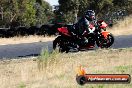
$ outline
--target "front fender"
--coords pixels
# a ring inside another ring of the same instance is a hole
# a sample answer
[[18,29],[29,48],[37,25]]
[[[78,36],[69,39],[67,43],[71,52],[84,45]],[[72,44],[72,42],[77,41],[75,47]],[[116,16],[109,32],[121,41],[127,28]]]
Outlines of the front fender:
[[107,31],[103,31],[101,34],[103,35],[106,40],[107,38],[107,36],[111,33]]

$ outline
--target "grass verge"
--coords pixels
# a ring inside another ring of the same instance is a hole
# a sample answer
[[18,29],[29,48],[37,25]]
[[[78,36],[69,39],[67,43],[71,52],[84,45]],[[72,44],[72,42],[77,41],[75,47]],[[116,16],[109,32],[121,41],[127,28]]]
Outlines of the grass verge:
[[51,37],[47,36],[43,37],[45,36],[40,36],[34,35],[32,36],[26,36],[20,37],[22,36],[18,37],[6,38],[0,38],[0,45],[6,45],[11,44],[15,44],[28,43],[39,42],[43,42],[52,41],[56,38],[53,36],[49,36]]
[[132,16],[127,16],[129,17],[124,18],[124,20],[122,20],[118,21],[116,25],[113,25],[115,26],[110,29],[108,30],[116,36],[121,35],[131,35],[132,33]]
[[75,79],[77,72],[77,70],[78,66],[82,65],[85,69],[87,73],[96,73],[100,74],[104,73],[115,74],[121,73],[126,74],[124,73],[129,74],[132,76],[132,52],[132,48],[127,48],[129,49],[104,49],[92,51],[85,52],[71,53],[67,53],[69,54],[54,52],[50,53],[49,54],[47,50],[44,50],[41,54],[41,56],[34,59],[11,60],[7,61],[0,61],[0,82],[1,88],[132,88],[132,83],[130,84],[87,84],[83,86],[81,86],[77,84]]

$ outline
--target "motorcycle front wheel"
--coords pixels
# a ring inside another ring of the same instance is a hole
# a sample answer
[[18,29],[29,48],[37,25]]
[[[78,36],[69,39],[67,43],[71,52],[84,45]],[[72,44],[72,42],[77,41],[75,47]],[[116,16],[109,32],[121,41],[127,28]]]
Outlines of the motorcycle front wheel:
[[108,34],[106,39],[103,37],[100,39],[96,41],[97,46],[101,48],[109,48],[111,45],[112,47],[112,45],[114,42],[114,37],[111,33],[109,34]]

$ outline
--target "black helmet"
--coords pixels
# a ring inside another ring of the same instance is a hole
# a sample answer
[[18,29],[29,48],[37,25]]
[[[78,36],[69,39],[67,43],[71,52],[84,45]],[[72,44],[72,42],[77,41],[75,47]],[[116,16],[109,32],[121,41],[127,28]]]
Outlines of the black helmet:
[[95,12],[92,10],[88,10],[85,12],[85,16],[87,20],[92,21],[95,19]]

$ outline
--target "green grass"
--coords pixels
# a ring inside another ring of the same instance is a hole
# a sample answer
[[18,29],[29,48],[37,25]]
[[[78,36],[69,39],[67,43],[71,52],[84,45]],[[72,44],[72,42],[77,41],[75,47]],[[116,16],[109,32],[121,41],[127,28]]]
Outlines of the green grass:
[[55,50],[51,52],[48,51],[48,49],[43,49],[40,56],[38,58],[38,66],[39,70],[43,70],[43,69],[48,67],[48,66],[53,64],[57,62],[56,60],[57,56],[58,54],[59,56],[59,52],[56,50]]
[[23,83],[22,83],[16,88],[26,88],[26,85]]

